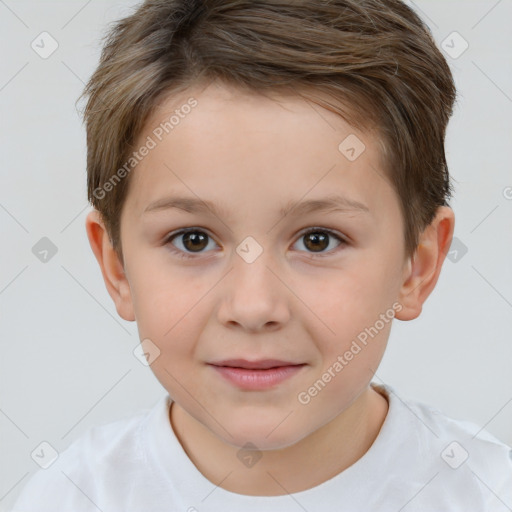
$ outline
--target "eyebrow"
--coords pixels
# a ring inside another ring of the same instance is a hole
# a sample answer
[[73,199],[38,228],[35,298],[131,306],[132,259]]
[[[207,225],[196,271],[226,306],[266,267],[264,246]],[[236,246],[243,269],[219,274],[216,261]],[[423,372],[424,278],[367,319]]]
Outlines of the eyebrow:
[[[297,216],[315,212],[339,211],[349,213],[349,212],[370,213],[369,208],[364,204],[360,202],[341,195],[330,195],[320,199],[314,199],[302,201],[293,200],[289,202],[279,210],[279,215],[282,217],[292,214]],[[210,201],[191,197],[182,197],[174,196],[160,199],[151,203],[144,209],[144,213],[160,211],[175,208],[191,213],[203,213],[209,211],[220,217],[229,217],[228,212],[222,207],[217,205]]]

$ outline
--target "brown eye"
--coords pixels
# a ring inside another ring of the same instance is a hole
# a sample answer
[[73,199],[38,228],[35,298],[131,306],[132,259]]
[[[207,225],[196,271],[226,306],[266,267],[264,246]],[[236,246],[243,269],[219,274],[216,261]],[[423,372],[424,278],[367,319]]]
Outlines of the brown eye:
[[185,231],[183,230],[172,235],[167,239],[166,244],[170,244],[176,247],[176,252],[183,254],[184,258],[188,255],[186,254],[207,252],[203,250],[207,248],[210,241],[209,235],[203,231],[195,229]]
[[324,233],[320,232],[311,232],[305,235],[304,234],[305,245],[308,249],[317,252],[323,251],[329,244],[329,236]]
[[[303,240],[303,244],[309,253],[319,253],[330,252],[340,245],[346,244],[345,240],[331,231],[318,228],[308,230],[300,236],[299,241]],[[330,250],[326,250],[332,242],[332,240],[339,242],[335,247]]]
[[[204,231],[197,229],[189,229],[176,232],[167,238],[165,245],[171,245],[170,249],[181,258],[191,258],[193,253],[198,254],[209,252],[208,245],[210,242],[214,245],[210,249],[217,245],[212,238]],[[328,229],[318,228],[314,228],[302,234],[299,238],[297,243],[303,240],[303,244],[307,252],[312,255],[322,255],[335,251],[339,246],[348,245],[348,242],[334,232]],[[329,249],[334,241],[337,245]]]
[[201,232],[189,232],[182,235],[183,244],[187,250],[196,251],[200,251],[207,246],[207,235]]

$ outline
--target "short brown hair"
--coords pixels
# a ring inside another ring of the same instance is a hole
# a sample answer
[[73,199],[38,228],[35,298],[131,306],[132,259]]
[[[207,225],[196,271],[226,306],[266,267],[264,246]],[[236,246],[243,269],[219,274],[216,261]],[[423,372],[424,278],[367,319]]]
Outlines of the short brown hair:
[[[87,133],[87,181],[89,202],[100,212],[113,246],[123,262],[120,235],[120,216],[130,181],[130,173],[104,193],[98,193],[129,158],[141,129],[161,99],[196,84],[216,80],[258,94],[269,92],[299,94],[340,115],[356,128],[377,128],[383,151],[382,157],[384,169],[398,196],[405,227],[404,237],[407,256],[414,253],[422,230],[431,223],[439,206],[446,205],[452,191],[444,150],[445,131],[457,95],[449,65],[437,47],[429,29],[412,9],[398,0],[146,0],[128,16],[116,22],[106,35],[99,65],[80,97],[88,96],[84,117]],[[323,98],[315,97],[315,91],[322,94]]]

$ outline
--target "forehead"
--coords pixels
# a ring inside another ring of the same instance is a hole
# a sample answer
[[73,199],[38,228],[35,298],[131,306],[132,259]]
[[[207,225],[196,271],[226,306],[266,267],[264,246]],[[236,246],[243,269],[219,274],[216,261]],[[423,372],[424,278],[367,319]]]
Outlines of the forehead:
[[272,204],[282,213],[287,205],[301,198],[312,199],[335,191],[341,193],[350,200],[364,204],[374,201],[378,195],[382,203],[384,188],[389,196],[390,185],[383,171],[381,144],[374,132],[362,132],[351,126],[339,115],[297,95],[282,95],[275,93],[270,97],[250,93],[216,83],[206,86],[196,87],[162,99],[140,133],[135,148],[143,147],[151,139],[153,147],[132,171],[130,191],[127,201],[140,215],[149,205],[179,192],[190,197],[207,198],[213,202],[224,197],[239,205]]

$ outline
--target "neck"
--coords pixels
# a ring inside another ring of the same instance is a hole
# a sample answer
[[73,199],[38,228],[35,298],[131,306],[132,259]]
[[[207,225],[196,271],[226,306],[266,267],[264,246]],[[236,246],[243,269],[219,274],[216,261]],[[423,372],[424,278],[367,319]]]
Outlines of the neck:
[[235,493],[256,496],[274,496],[300,492],[318,485],[332,478],[353,464],[365,454],[374,442],[387,415],[388,405],[386,398],[369,386],[349,407],[332,420],[298,442],[285,448],[276,450],[266,450],[263,457],[253,466],[245,467],[241,464],[237,465],[237,470],[233,472],[233,463],[240,448],[226,443],[211,432],[176,403],[172,403],[169,416],[172,427],[180,443],[190,459],[205,478],[226,490]]

